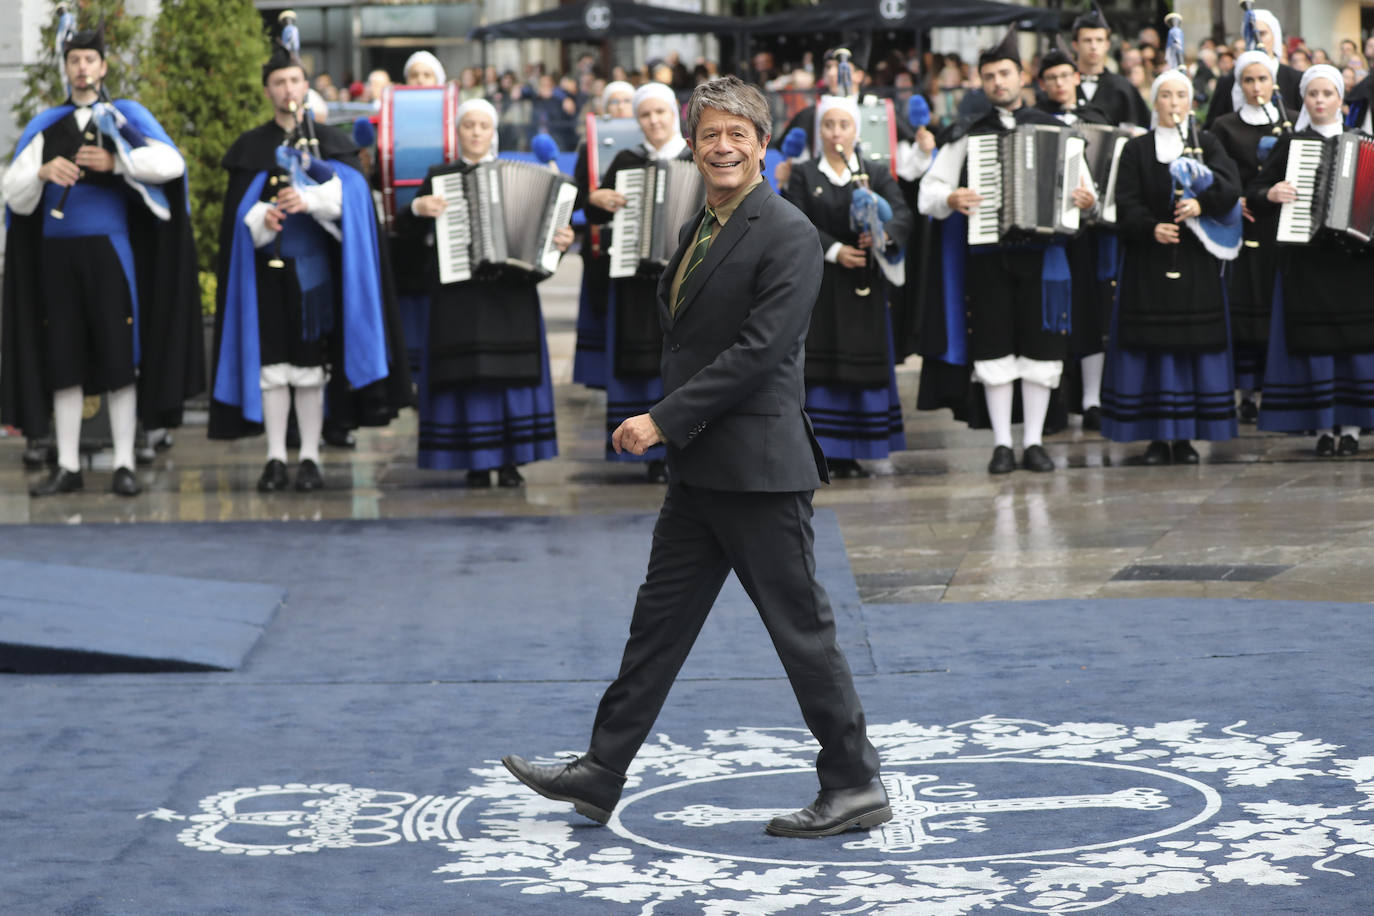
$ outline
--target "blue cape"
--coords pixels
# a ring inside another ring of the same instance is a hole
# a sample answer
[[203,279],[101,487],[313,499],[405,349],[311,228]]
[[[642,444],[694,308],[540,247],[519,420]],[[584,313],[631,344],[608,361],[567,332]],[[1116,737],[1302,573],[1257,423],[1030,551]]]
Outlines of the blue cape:
[[[146,108],[134,101],[126,99],[115,99],[113,105],[145,136],[176,148],[176,144]],[[63,104],[42,111],[29,122],[16,145],[14,156],[18,156],[37,135],[75,110],[75,105]],[[11,218],[11,210],[6,205],[5,214],[5,225],[8,230]],[[183,187],[188,190],[187,177],[183,175]],[[187,209],[189,213],[189,190],[187,196]]]
[[[358,389],[388,376],[389,368],[384,325],[381,278],[374,205],[368,181],[354,169],[338,160],[329,160],[342,184],[343,210],[340,225],[342,240],[340,289],[342,298],[344,373],[351,386]],[[237,206],[224,306],[221,342],[213,393],[214,400],[237,407],[247,421],[262,423],[262,403],[260,381],[261,358],[258,319],[256,260],[251,234],[243,220],[250,208],[259,200],[267,172],[256,174]]]

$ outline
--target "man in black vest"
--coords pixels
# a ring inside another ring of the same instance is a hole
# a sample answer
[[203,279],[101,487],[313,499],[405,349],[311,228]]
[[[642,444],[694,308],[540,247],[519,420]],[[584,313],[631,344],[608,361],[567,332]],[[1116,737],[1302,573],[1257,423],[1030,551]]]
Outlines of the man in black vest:
[[1099,9],[1094,7],[1074,20],[1072,44],[1080,77],[1077,93],[1080,105],[1090,104],[1105,115],[1111,124],[1131,124],[1147,127],[1150,120],[1148,108],[1140,94],[1127,79],[1106,69],[1106,60],[1111,46],[1110,27]]
[[680,245],[657,290],[664,341],[662,367],[665,395],[648,413],[629,418],[612,434],[613,447],[638,453],[666,441],[670,485],[657,523],[646,578],[639,592],[619,675],[601,698],[588,753],[566,766],[535,766],[513,755],[502,761],[518,779],[545,797],[573,803],[577,812],[605,824],[619,799],[627,769],[646,737],[727,575],[733,570],[763,617],[808,725],[820,745],[817,768],[821,788],[815,802],[798,812],[774,818],[765,829],[776,836],[814,837],[873,827],[890,819],[891,812],[850,670],[836,642],[834,618],[825,591],[814,577],[812,493],[826,478],[824,457],[804,413],[804,341],[821,281],[822,252],[816,230],[801,212],[775,195],[761,174],[771,126],[767,104],[758,89],[731,77],[698,85],[688,108],[689,141],[706,186],[707,209],[681,228]]

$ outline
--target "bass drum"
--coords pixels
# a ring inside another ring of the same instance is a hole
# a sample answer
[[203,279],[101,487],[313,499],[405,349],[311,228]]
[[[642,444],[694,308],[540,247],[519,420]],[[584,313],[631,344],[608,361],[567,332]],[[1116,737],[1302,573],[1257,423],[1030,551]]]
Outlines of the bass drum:
[[383,93],[378,123],[377,151],[385,218],[388,229],[392,228],[397,210],[410,205],[430,166],[456,161],[459,154],[457,127],[458,88],[451,84],[444,87],[389,86]]

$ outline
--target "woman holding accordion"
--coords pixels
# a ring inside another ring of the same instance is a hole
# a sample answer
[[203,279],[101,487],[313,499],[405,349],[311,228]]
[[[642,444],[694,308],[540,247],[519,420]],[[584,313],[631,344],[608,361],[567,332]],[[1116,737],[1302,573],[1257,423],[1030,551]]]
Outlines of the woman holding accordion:
[[[1278,280],[1274,287],[1272,316],[1259,422],[1260,429],[1287,432],[1317,430],[1315,453],[1322,457],[1355,455],[1358,451],[1360,427],[1374,427],[1374,303],[1369,292],[1374,281],[1374,248],[1328,235],[1301,247],[1280,249]],[[1282,138],[1247,190],[1249,208],[1256,213],[1274,212],[1297,197],[1296,187],[1285,179],[1293,141],[1336,137],[1341,134],[1344,82],[1339,71],[1329,65],[1315,65],[1304,72],[1301,82],[1303,105],[1293,136]]]
[[[607,398],[605,456],[607,461],[647,461],[647,477],[652,482],[666,482],[665,445],[656,445],[638,457],[627,450],[617,453],[610,445],[611,434],[625,419],[645,413],[664,396],[659,368],[663,336],[658,317],[657,288],[662,270],[641,270],[636,276],[612,279],[607,304],[606,351],[610,358],[606,381]],[[646,83],[633,93],[632,107],[645,139],[639,148],[621,151],[612,162],[600,188],[590,194],[584,211],[589,224],[607,224],[626,203],[626,196],[613,189],[620,170],[640,168],[656,160],[676,159],[690,161],[692,156],[682,135],[679,104],[673,90],[663,83]]]
[[885,167],[865,175],[855,149],[860,111],[852,98],[825,95],[816,106],[823,156],[795,165],[783,195],[810,219],[819,233],[826,263],[806,342],[806,410],[824,452],[832,479],[869,476],[858,459],[881,459],[905,447],[901,407],[896,386],[888,305],[889,284],[904,283],[904,265],[901,256],[914,221],[898,186]]
[[1126,143],[1121,156],[1117,188],[1118,230],[1122,241],[1123,259],[1106,360],[1102,408],[1102,435],[1114,441],[1150,440],[1142,461],[1148,465],[1198,463],[1199,455],[1189,440],[1234,438],[1237,429],[1229,332],[1220,258],[1234,256],[1209,238],[1202,217],[1222,220],[1235,215],[1240,187],[1236,167],[1213,135],[1198,132],[1191,114],[1192,82],[1182,70],[1172,66],[1155,79],[1150,92],[1154,109],[1151,131]]
[[[501,487],[518,487],[524,482],[517,466],[557,455],[553,393],[543,319],[534,276],[513,270],[475,274],[468,280],[440,286],[434,259],[423,373],[424,384],[419,394],[419,467],[430,469],[466,469],[469,487],[489,487],[493,469]],[[468,173],[480,163],[495,160],[497,116],[494,106],[480,98],[460,104],[457,115],[461,159],[454,164],[431,167],[410,208],[397,214],[398,231],[432,246],[433,220],[445,211],[447,201],[434,190],[435,177],[452,172]],[[564,252],[574,239],[571,227],[563,226],[553,238]]]

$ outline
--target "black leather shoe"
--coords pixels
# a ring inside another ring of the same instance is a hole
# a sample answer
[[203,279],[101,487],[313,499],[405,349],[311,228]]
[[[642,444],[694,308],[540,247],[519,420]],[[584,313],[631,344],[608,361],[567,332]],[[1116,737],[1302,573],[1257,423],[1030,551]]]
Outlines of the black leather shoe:
[[987,467],[989,474],[1003,474],[1013,472],[1016,468],[1016,463],[1014,453],[1010,447],[997,445]]
[[276,492],[284,490],[288,487],[290,482],[286,466],[280,459],[270,459],[266,464],[257,484],[257,489],[261,492]]
[[1027,470],[1035,472],[1049,472],[1055,469],[1054,463],[1042,446],[1037,444],[1025,448],[1022,457],[1022,466]]
[[1200,461],[1200,456],[1189,440],[1177,440],[1172,443],[1172,459],[1175,464],[1197,465]]
[[833,835],[853,829],[870,829],[893,818],[887,794],[879,778],[875,777],[871,782],[863,786],[841,789],[822,789],[812,804],[794,813],[773,818],[766,827],[766,832],[776,836],[814,838]]
[[118,496],[129,497],[136,496],[142,492],[142,488],[138,482],[134,473],[130,468],[121,467],[114,470],[111,486],[111,492]]
[[1240,402],[1238,409],[1239,422],[1243,424],[1256,424],[1258,417],[1258,407],[1252,399],[1246,398]]
[[303,492],[309,492],[319,490],[324,487],[324,480],[318,465],[314,460],[306,459],[299,464],[295,482],[295,490]]
[[619,799],[626,778],[599,764],[588,755],[584,755],[563,766],[544,766],[534,765],[515,755],[507,755],[501,759],[507,769],[520,781],[539,794],[552,800],[570,802],[578,813],[602,824],[608,821]]
[[491,485],[491,476],[489,470],[469,470],[466,474],[466,483],[469,488],[489,488]]
[[1336,455],[1340,457],[1348,457],[1357,454],[1359,450],[1359,440],[1350,435],[1342,435],[1336,448]]
[[1143,464],[1153,466],[1170,464],[1172,460],[1172,455],[1169,444],[1163,441],[1155,440],[1150,443],[1145,452],[1142,459]]
[[357,440],[353,432],[345,427],[332,427],[326,424],[322,432],[323,442],[330,447],[348,449],[356,448]]
[[1096,431],[1101,429],[1101,415],[1099,407],[1093,406],[1084,410],[1082,418],[1082,429]]
[[497,474],[497,480],[498,486],[508,488],[514,488],[523,485],[524,481],[523,477],[519,472],[517,467],[513,465],[506,465],[498,469]]
[[84,483],[81,471],[73,472],[59,466],[54,469],[46,480],[30,488],[30,496],[35,497],[42,497],[58,494],[75,492],[83,489]]
[[1334,456],[1336,451],[1335,440],[1333,436],[1329,434],[1323,434],[1318,439],[1315,448],[1315,454],[1319,457],[1330,457]]
[[647,478],[650,483],[668,483],[668,477],[666,463],[662,460],[651,460],[648,465],[647,470]]

